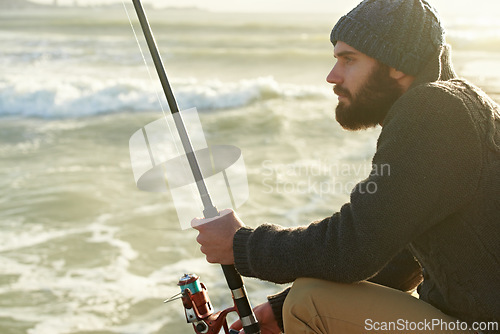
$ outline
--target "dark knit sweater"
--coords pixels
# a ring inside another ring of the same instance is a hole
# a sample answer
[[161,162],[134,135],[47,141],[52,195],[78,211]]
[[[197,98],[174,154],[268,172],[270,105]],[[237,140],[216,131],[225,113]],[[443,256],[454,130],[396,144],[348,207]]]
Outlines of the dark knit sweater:
[[[416,282],[416,266],[396,264],[404,253],[413,262],[413,257],[408,255],[408,248],[424,269],[424,280],[418,290],[420,298],[446,313],[468,322],[500,320],[500,108],[480,90],[467,82],[456,78],[450,63],[448,46],[444,48],[417,78],[408,91],[395,102],[384,121],[372,165],[372,173],[355,187],[348,203],[332,216],[304,227],[284,228],[276,225],[264,224],[255,229],[241,228],[234,237],[234,254],[236,267],[242,275],[279,283],[289,283],[300,277],[309,277],[348,283],[371,279],[379,283],[403,289]],[[286,292],[270,298],[276,316],[280,321],[282,303]],[[377,280],[389,267],[393,274]]]

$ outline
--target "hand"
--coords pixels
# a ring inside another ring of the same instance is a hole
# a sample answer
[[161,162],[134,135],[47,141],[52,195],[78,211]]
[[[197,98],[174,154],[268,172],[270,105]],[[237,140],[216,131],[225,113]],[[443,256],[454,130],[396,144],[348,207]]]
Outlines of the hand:
[[[277,334],[281,333],[281,331],[276,320],[270,303],[266,302],[257,306],[253,309],[256,317],[259,323],[261,331],[261,334]],[[240,334],[245,332],[241,331],[242,327],[241,320],[238,320],[230,326],[231,329],[240,330]]]
[[220,216],[206,219],[196,218],[191,221],[191,226],[199,232],[198,236],[196,240],[201,245],[200,249],[202,253],[206,255],[206,258],[209,263],[217,263],[225,265],[229,265],[234,264],[233,245],[233,238],[236,231],[245,225],[232,209],[227,209],[220,211]]

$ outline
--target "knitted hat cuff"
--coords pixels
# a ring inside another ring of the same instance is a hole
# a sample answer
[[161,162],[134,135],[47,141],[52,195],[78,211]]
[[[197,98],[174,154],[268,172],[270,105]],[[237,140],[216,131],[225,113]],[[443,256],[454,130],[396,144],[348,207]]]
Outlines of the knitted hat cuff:
[[364,25],[348,16],[342,16],[333,29],[330,36],[331,42],[335,45],[337,41],[341,41],[361,52],[387,65],[405,73],[413,76],[417,75],[419,71],[425,64],[427,60],[423,59],[417,55],[403,51],[396,45],[378,35],[372,30],[369,29]]

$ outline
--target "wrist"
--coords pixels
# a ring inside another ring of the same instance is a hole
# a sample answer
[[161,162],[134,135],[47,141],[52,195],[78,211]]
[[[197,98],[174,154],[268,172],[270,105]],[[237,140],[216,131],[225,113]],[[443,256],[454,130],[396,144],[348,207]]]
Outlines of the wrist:
[[253,276],[250,266],[248,256],[247,246],[249,241],[250,236],[252,235],[253,229],[248,227],[242,227],[237,230],[233,238],[233,253],[235,266],[239,273],[244,276],[251,277]]

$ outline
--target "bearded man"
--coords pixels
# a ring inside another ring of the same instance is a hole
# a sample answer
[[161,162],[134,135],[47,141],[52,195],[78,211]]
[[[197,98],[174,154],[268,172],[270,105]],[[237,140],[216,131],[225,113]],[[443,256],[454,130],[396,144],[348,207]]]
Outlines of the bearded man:
[[[348,203],[332,216],[303,227],[291,228],[265,224],[254,229],[245,226],[233,211],[225,209],[217,219],[194,219],[192,224],[199,232],[198,241],[209,262],[234,265],[242,275],[279,283],[293,283],[292,287],[270,298],[254,309],[263,333],[293,333],[489,333],[498,332],[500,307],[500,108],[482,91],[465,80],[457,78],[450,61],[450,48],[445,42],[443,29],[437,11],[426,0],[365,0],[338,21],[331,33],[336,63],[327,77],[339,99],[335,118],[346,129],[357,130],[380,125],[382,129],[372,163],[373,171],[353,189]],[[375,172],[386,165],[390,166],[390,176]],[[367,184],[376,185],[376,191],[364,192]],[[409,294],[418,285],[418,298]],[[242,329],[239,320],[231,328]]]

